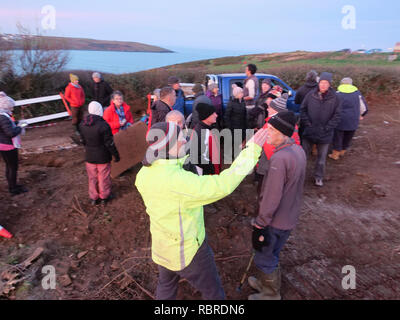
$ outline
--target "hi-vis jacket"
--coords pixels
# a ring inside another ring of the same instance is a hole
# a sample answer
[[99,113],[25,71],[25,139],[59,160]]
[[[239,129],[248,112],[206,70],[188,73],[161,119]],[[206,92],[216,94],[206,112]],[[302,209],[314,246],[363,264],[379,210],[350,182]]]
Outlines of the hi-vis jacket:
[[142,196],[150,219],[150,229],[152,236],[152,258],[155,263],[173,271],[180,271],[189,265],[205,238],[205,232],[203,212],[203,206],[217,201],[231,193],[250,172],[257,162],[261,152],[261,147],[253,143],[249,143],[247,147],[240,153],[231,166],[219,175],[211,175],[199,176],[181,168],[187,157],[179,159],[158,159],[150,167],[144,167],[138,172],[135,184]]

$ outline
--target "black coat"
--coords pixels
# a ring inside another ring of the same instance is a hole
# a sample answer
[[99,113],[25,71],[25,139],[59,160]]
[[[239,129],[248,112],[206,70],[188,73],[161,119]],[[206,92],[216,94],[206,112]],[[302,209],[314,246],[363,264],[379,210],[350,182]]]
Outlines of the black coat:
[[313,81],[314,82],[307,82],[296,91],[295,102],[295,104],[297,104],[301,105],[305,97],[310,91],[314,90],[318,86],[317,82]]
[[113,91],[113,90],[109,84],[103,80],[102,79],[99,83],[93,82],[92,86],[91,87],[91,98],[95,101],[99,102],[103,107],[104,108],[108,107],[110,104],[110,97]]
[[[198,154],[190,154],[190,158],[192,163],[199,167],[203,169],[203,175],[210,175],[215,174],[215,169],[214,165],[211,161],[210,152],[211,147],[209,144],[209,139],[206,139],[207,136],[206,133],[207,130],[212,130],[212,127],[208,126],[204,122],[200,121],[194,128],[192,134],[190,142],[191,146],[191,150],[196,150]],[[192,159],[192,158],[196,156],[196,159]],[[211,131],[208,133],[211,134]],[[197,144],[197,146],[194,145]]]
[[193,103],[192,111],[191,128],[194,128],[199,122],[199,115],[197,110],[197,106],[199,103],[203,103],[211,105],[213,105],[213,104],[210,98],[206,96],[203,92],[202,92],[195,95],[195,99]]
[[151,109],[152,116],[151,117],[151,126],[159,122],[165,122],[165,118],[167,114],[171,111],[172,111],[172,108],[167,104],[161,100],[157,100],[152,104]]
[[3,144],[13,145],[12,138],[13,138],[21,133],[22,129],[21,127],[13,126],[12,120],[10,120],[7,116],[3,115],[0,115],[0,143]]
[[303,131],[302,137],[314,143],[323,144],[328,144],[332,142],[334,130],[339,124],[341,116],[341,107],[340,100],[335,91],[330,87],[328,91],[322,98],[318,88],[316,88],[308,94],[303,101],[300,112],[301,124]]
[[228,104],[225,111],[224,118],[225,127],[229,128],[230,129],[246,129],[246,107],[245,102],[243,99],[240,103],[238,99],[231,99]]
[[119,154],[114,143],[113,137],[110,126],[108,124],[102,117],[95,115],[90,114],[79,124],[81,136],[85,147],[86,154],[85,158],[86,162],[94,164],[105,164],[111,162],[112,156],[119,157]]

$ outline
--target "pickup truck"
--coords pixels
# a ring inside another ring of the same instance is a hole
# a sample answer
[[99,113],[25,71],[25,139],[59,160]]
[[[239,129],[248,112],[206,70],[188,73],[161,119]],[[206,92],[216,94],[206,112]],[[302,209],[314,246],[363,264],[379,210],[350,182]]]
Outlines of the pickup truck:
[[[243,83],[247,76],[243,73],[232,73],[230,74],[207,74],[205,79],[205,83],[202,88],[206,90],[207,85],[210,79],[217,84],[218,84],[220,92],[222,95],[222,100],[223,108],[225,109],[229,101],[232,96],[232,84],[237,83]],[[298,114],[300,106],[294,102],[296,93],[291,87],[279,78],[273,75],[260,73],[255,73],[256,76],[259,80],[260,88],[261,90],[261,83],[265,78],[270,79],[273,85],[278,85],[282,87],[284,92],[288,93],[289,97],[287,104],[288,109]],[[185,116],[191,115],[194,98],[193,91],[192,93],[191,88],[195,84],[181,83],[181,87],[185,93],[186,98],[185,109],[186,113]]]

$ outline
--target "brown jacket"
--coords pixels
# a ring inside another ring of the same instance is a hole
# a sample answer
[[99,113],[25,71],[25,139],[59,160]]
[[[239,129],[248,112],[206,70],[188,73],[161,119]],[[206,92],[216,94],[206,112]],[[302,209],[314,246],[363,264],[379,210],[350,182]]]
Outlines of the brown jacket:
[[283,230],[292,230],[297,223],[301,210],[306,167],[306,156],[302,147],[296,144],[293,139],[288,138],[285,143],[277,147],[270,160],[268,175],[264,178],[259,201],[259,212],[255,222],[260,226],[265,227],[269,225],[275,228]]

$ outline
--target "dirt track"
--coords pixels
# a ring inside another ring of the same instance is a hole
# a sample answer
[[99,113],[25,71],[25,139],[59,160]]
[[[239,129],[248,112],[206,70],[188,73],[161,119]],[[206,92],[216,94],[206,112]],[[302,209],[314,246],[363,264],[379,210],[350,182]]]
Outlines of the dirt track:
[[[7,193],[4,175],[0,174],[0,223],[15,235],[12,240],[0,239],[0,272],[24,260],[38,247],[43,247],[44,251],[37,261],[23,272],[27,279],[7,296],[12,299],[149,299],[154,294],[157,282],[157,268],[150,258],[149,221],[141,198],[134,186],[135,175],[140,167],[136,167],[112,182],[117,199],[104,207],[90,207],[87,197],[87,180],[81,147],[71,147],[69,139],[70,123],[65,121],[54,127],[29,130],[25,139],[25,148],[20,165],[20,180],[30,189],[29,193],[11,198]],[[400,228],[399,211],[400,145],[396,139],[400,136],[400,107],[398,103],[381,105],[370,100],[370,113],[362,123],[349,153],[340,162],[328,161],[326,185],[321,189],[314,187],[309,176],[306,183],[303,211],[298,227],[293,231],[281,255],[281,263],[283,276],[282,293],[284,299],[400,299]],[[249,221],[254,209],[255,187],[250,175],[232,195],[205,209],[205,216],[208,235],[228,299],[245,299],[253,292],[245,282],[240,294],[235,290],[247,265],[251,249]],[[41,286],[43,265],[54,265],[57,273],[57,290],[43,290]],[[356,268],[356,290],[344,290],[341,285],[344,275],[341,268],[350,264]],[[199,299],[200,295],[183,279],[178,294],[178,299]],[[71,208],[75,195],[86,215]],[[52,150],[54,144],[62,145],[64,149],[36,154],[30,152]],[[4,171],[4,164],[0,161],[0,173]]]

